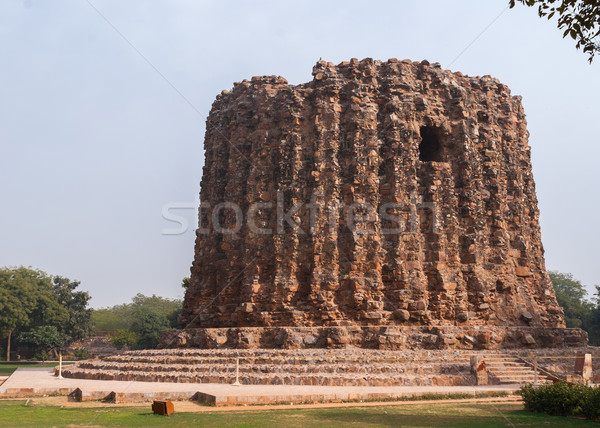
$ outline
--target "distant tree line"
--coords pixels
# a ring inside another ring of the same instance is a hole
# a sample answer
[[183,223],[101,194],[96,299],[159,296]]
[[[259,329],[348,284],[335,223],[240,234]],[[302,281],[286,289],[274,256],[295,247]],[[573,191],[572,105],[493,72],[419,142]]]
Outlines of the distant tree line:
[[149,297],[142,294],[137,294],[133,298],[131,303],[121,304],[106,308],[94,310],[92,314],[92,324],[95,332],[110,332],[111,342],[120,349],[126,346],[131,349],[141,349],[154,348],[158,343],[161,330],[177,327],[177,320],[182,308],[182,300],[169,299],[153,295]]
[[589,338],[590,345],[600,345],[600,286],[595,286],[596,291],[592,299],[588,299],[588,294],[585,286],[570,273],[563,273],[555,271],[550,271],[549,274],[554,287],[559,305],[564,309],[565,319],[567,327],[572,328],[581,328],[588,332]]
[[[44,360],[57,356],[59,350],[69,346],[75,342],[100,332],[110,331],[111,341],[119,348],[144,349],[157,347],[161,330],[177,327],[177,320],[182,308],[182,300],[164,298],[155,295],[149,296],[138,294],[128,303],[100,309],[89,309],[90,295],[86,292],[77,290],[81,283],[61,276],[52,276],[40,270],[26,267],[0,267],[0,358],[4,358],[8,361],[16,349],[32,354],[34,358]],[[75,357],[83,358],[87,357],[87,350],[83,348],[70,349]],[[185,289],[189,283],[189,278],[184,278],[182,285]]]

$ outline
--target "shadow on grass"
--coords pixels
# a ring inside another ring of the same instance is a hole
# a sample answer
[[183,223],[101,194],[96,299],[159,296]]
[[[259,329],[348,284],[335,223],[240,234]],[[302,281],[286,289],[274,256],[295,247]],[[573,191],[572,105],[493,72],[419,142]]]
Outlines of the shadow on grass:
[[360,408],[342,409],[333,409],[327,412],[317,412],[312,416],[319,419],[324,426],[363,425],[391,427],[423,427],[427,426],[436,427],[467,427],[471,428],[482,427],[533,426],[556,427],[597,427],[599,423],[573,418],[552,416],[515,409],[515,405],[510,407],[489,405],[477,406],[467,404],[459,405],[444,405],[393,407],[385,407],[369,409]]

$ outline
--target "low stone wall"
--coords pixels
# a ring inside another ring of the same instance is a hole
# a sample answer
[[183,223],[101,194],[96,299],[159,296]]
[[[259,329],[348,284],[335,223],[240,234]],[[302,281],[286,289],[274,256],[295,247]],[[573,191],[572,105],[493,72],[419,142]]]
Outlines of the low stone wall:
[[583,347],[587,345],[587,333],[580,329],[528,327],[462,327],[446,326],[440,327],[414,326],[410,327],[392,326],[340,326],[338,327],[277,327],[269,328],[253,327],[231,328],[201,328],[178,330],[167,330],[162,333],[158,348],[195,348],[212,349],[229,348],[246,349],[267,348],[294,349],[317,348],[339,348],[352,347],[393,350],[412,349],[521,349]]
[[129,348],[125,347],[124,349],[119,349],[110,341],[110,337],[102,336],[91,336],[91,337],[72,343],[69,347],[64,350],[63,353],[73,354],[76,349],[81,348],[87,349],[90,357],[101,357],[120,353]]

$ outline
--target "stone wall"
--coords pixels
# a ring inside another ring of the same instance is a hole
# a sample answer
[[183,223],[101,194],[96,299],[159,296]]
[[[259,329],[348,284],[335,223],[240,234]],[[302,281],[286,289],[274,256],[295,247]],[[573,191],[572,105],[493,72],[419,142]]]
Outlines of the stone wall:
[[[313,68],[313,81],[291,86],[283,77],[265,76],[239,82],[216,98],[207,121],[199,222],[191,278],[180,322],[182,328],[302,326],[433,326],[564,327],[564,319],[545,268],[525,117],[520,97],[511,95],[509,88],[490,76],[469,77],[428,62],[353,60],[336,65],[322,61]],[[241,219],[225,203],[238,206]]]
[[438,350],[451,349],[474,350],[484,349],[493,350],[507,349],[572,348],[587,346],[587,333],[580,329],[552,328],[541,327],[459,326],[424,327],[420,326],[351,326],[349,327],[278,327],[202,328],[178,330],[169,330],[162,332],[159,348],[244,349],[274,348],[287,349],[336,348],[366,348],[386,350],[418,350],[423,349]]

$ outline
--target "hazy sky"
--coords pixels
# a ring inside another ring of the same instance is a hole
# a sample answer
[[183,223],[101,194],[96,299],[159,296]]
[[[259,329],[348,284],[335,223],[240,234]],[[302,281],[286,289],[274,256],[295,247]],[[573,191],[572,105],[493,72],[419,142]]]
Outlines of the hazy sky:
[[[0,12],[0,266],[26,265],[79,280],[92,295],[94,308],[124,302],[137,293],[182,297],[181,278],[188,275],[193,256],[195,209],[180,210],[192,225],[187,234],[166,237],[162,230],[174,227],[160,214],[167,203],[195,204],[202,172],[204,123],[215,96],[235,82],[256,75],[282,75],[294,84],[311,80],[311,68],[319,58],[336,63],[355,58],[428,60],[470,75],[492,74],[510,87],[513,94],[522,95],[528,122],[547,267],[572,273],[589,286],[600,284],[597,215],[600,208],[597,173],[600,156],[600,57],[594,65],[550,22],[538,18],[535,10],[520,6],[503,12],[509,0],[356,2],[345,1],[242,2],[78,0],[2,0]],[[200,114],[141,57],[136,48],[194,105]],[[135,47],[128,44],[94,7]],[[502,14],[476,41],[477,35]]]

